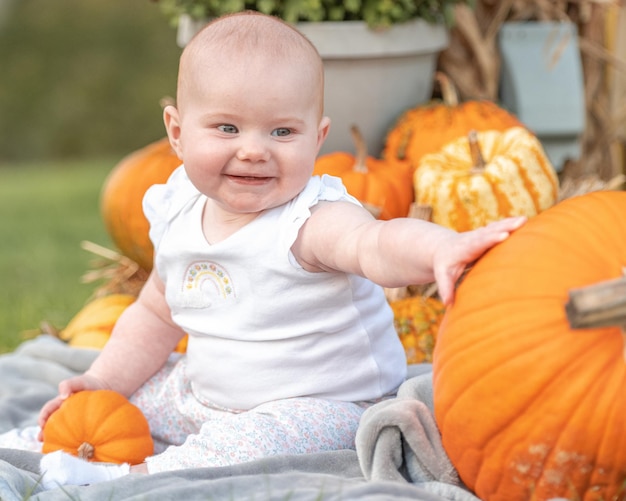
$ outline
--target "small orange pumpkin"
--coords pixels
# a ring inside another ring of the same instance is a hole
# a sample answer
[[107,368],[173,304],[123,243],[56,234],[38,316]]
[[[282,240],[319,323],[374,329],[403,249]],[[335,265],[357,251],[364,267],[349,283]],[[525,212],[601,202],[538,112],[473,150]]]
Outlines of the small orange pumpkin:
[[433,101],[406,111],[398,120],[388,133],[382,157],[387,160],[400,160],[409,162],[413,170],[416,169],[423,155],[438,151],[447,143],[460,137],[465,137],[472,130],[482,131],[487,130],[502,130],[523,125],[515,116],[491,101],[485,100],[471,100],[459,104],[458,96],[453,84],[445,74],[438,72],[436,78],[442,91],[442,101]]
[[111,390],[97,390],[93,391],[81,391],[68,397],[54,413],[50,416],[43,429],[43,454],[60,450],[89,461],[99,462],[140,464],[149,456],[154,453],[154,447],[148,423],[141,411],[121,394]]
[[327,174],[341,178],[348,192],[362,203],[377,217],[384,220],[407,216],[410,205],[413,200],[412,179],[408,164],[404,162],[397,162],[387,161],[368,156],[365,143],[357,127],[351,129],[356,149],[356,156],[343,152],[330,153],[319,157],[315,164],[313,175]]
[[[440,327],[434,355],[433,375],[434,409],[444,447],[464,483],[484,501],[517,501],[559,499],[595,501],[626,500],[626,367],[623,330],[617,326],[571,329],[565,310],[571,290],[622,277],[626,263],[626,192],[600,191],[570,198],[534,217],[502,243],[492,248],[474,265],[460,285]],[[611,305],[609,297],[600,304]]]
[[165,183],[172,172],[182,163],[171,148],[168,138],[163,138],[123,158],[113,169],[105,180],[101,191],[100,208],[105,227],[113,242],[123,254],[134,261],[147,271],[151,271],[153,264],[153,247],[148,235],[149,224],[143,213],[142,206],[143,197],[148,188],[154,184]]

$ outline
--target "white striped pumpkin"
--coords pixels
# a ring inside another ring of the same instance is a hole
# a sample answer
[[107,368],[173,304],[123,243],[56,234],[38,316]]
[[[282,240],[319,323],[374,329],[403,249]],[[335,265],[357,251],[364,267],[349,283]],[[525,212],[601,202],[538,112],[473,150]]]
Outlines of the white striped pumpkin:
[[506,217],[519,215],[532,216],[550,207],[557,201],[559,185],[558,178],[537,137],[523,127],[514,127],[501,131],[492,130],[472,133],[469,137],[461,137],[447,144],[437,152],[423,156],[414,174],[415,203],[432,207],[432,222],[460,231],[467,231]]

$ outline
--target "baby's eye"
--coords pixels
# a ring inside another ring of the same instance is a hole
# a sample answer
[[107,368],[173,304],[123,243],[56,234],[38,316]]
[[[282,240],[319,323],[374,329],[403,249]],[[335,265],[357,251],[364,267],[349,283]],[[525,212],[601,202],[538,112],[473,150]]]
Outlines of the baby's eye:
[[287,128],[278,128],[274,130],[273,129],[272,134],[273,136],[282,137],[288,136],[292,133],[291,129]]
[[238,132],[238,130],[236,126],[228,124],[222,124],[224,125],[220,125],[216,128],[222,132],[224,132],[228,134],[234,134]]

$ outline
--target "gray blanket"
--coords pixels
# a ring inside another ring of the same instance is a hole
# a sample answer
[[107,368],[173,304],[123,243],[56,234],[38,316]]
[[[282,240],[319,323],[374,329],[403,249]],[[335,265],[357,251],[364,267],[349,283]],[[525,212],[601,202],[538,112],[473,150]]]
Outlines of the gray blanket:
[[[149,475],[132,475],[110,482],[81,487],[71,486],[45,491],[38,485],[40,453],[0,448],[0,497],[1,501],[34,500],[147,500],[285,500],[300,501],[369,500],[478,501],[476,497],[463,487],[443,450],[436,425],[432,416],[432,391],[430,365],[410,366],[409,378],[401,387],[396,398],[379,403],[367,410],[362,419],[356,439],[357,449],[296,456],[279,456],[230,467],[193,469]],[[54,338],[42,336],[25,343],[13,353],[0,356],[0,433],[34,425],[41,405],[55,395],[58,382],[66,377],[85,371],[98,352],[71,348]]]

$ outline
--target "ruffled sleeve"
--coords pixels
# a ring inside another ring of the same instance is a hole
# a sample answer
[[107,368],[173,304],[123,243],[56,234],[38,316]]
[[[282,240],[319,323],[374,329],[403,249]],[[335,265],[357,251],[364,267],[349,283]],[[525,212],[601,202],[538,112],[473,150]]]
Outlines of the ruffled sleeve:
[[[329,201],[331,202],[342,201],[353,203],[360,206],[362,205],[357,199],[348,193],[341,179],[337,177],[325,174],[321,176],[313,176],[308,183],[303,191],[290,203],[290,207],[287,213],[288,220],[283,242],[286,248],[290,249],[297,237],[299,231],[302,226],[311,215],[311,207],[322,201]],[[290,259],[294,265],[300,266],[290,253]]]
[[311,206],[320,201],[348,201],[360,205],[362,204],[354,197],[348,193],[342,181],[339,177],[323,174],[321,177],[317,176],[313,177],[313,181],[318,181],[316,190],[312,190],[318,194],[314,199],[314,203],[309,206]]
[[149,236],[155,249],[157,249],[169,223],[191,200],[195,200],[201,194],[193,185],[187,176],[183,166],[181,164],[170,176],[165,184],[157,184],[150,187],[146,192],[143,199],[143,211],[150,224]]

